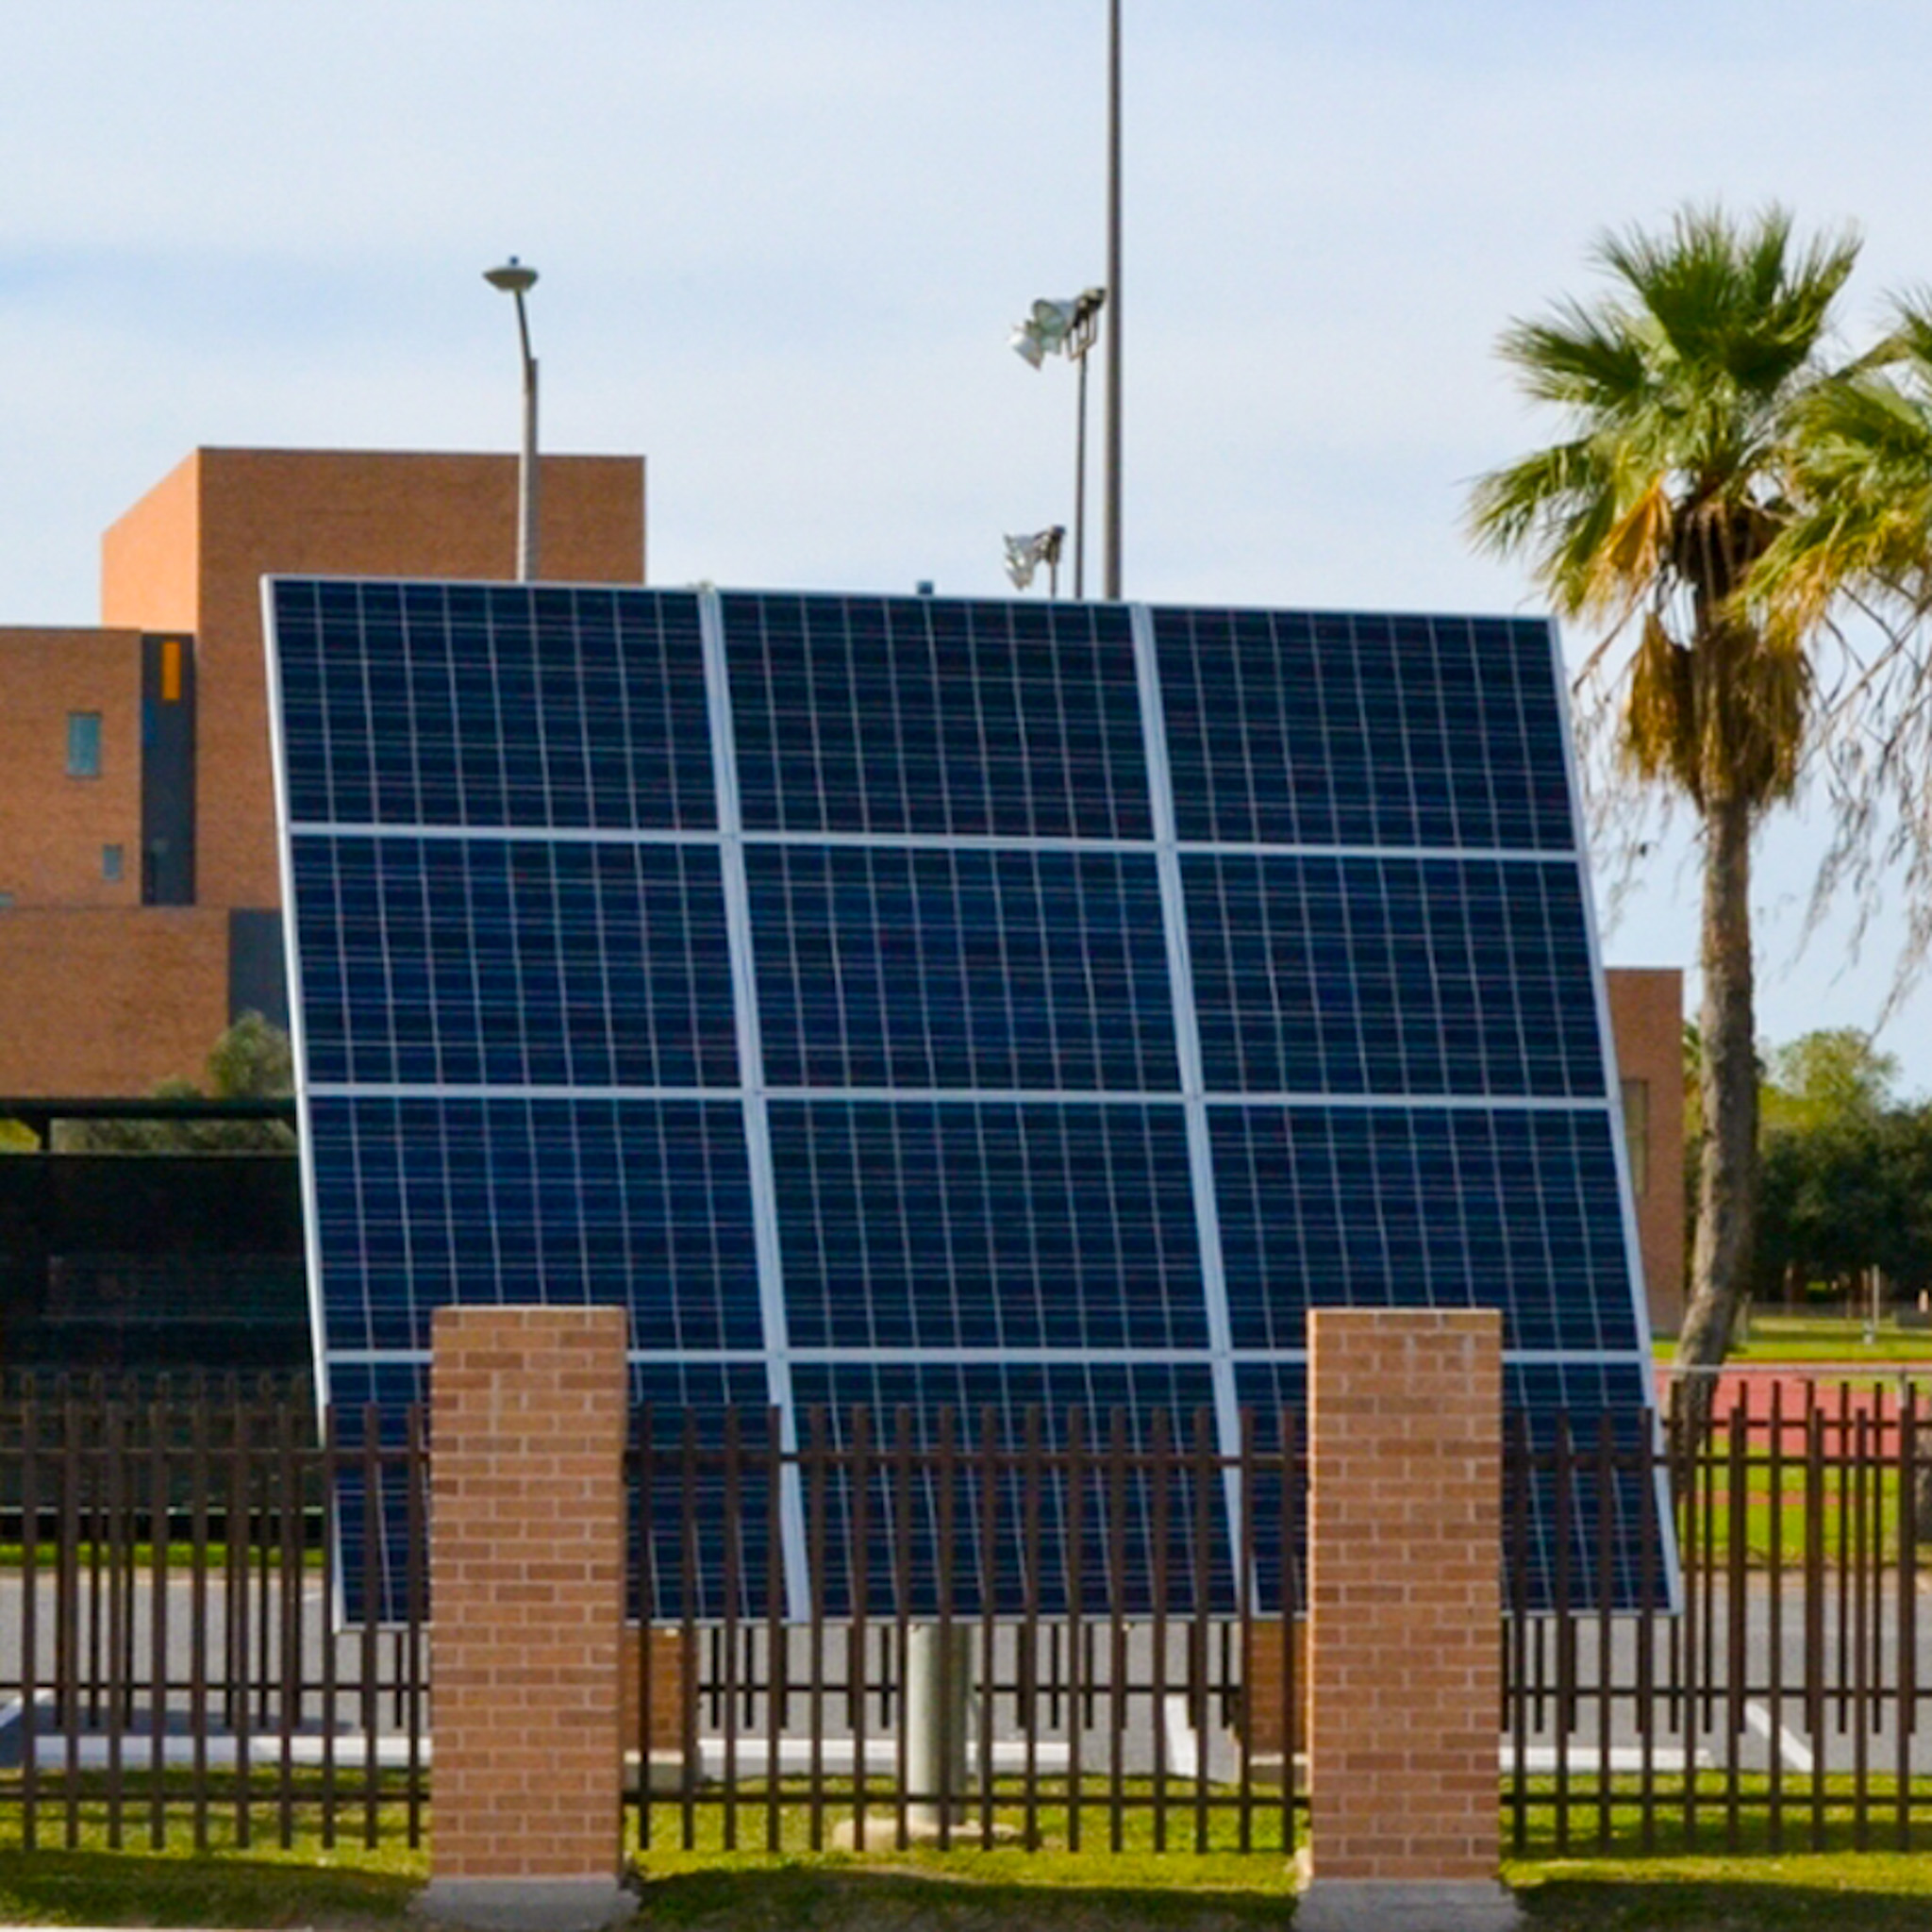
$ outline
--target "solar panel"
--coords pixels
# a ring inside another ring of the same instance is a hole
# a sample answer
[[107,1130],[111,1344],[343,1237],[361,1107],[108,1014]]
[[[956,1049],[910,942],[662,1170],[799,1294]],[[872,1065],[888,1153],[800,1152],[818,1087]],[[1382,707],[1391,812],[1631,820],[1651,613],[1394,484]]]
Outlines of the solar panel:
[[[1200,1413],[1224,1454],[1302,1400],[1307,1311],[1325,1306],[1500,1307],[1511,1399],[1540,1429],[1567,1402],[1579,1438],[1648,1426],[1647,1341],[1555,645],[1546,623],[982,600],[273,579],[266,593],[321,1375],[332,1393],[388,1411],[420,1388],[436,1306],[531,1301],[627,1307],[636,1393],[659,1416],[775,1412],[790,1447],[857,1402],[1014,1444],[1076,1407],[1191,1440]],[[773,1532],[790,1607],[849,1599],[855,1576],[812,1574],[801,1498],[759,1496],[734,1573],[749,1590]],[[1264,1602],[1287,1587],[1279,1535],[1255,1552]],[[1024,1557],[1047,1605],[1068,1585],[1052,1552]],[[1128,1541],[1140,1595],[1152,1563],[1150,1516]],[[1553,1533],[1538,1515],[1532,1573],[1549,1574]],[[1061,1494],[1047,1513],[1075,1537],[1082,1506]]]

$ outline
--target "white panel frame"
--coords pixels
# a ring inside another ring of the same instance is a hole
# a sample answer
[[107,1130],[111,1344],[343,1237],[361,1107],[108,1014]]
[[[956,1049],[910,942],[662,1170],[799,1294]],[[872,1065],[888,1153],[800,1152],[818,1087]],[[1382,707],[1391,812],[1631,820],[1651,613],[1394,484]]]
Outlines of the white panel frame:
[[[766,1369],[770,1401],[779,1408],[782,1447],[794,1458],[798,1446],[774,1173],[767,1103],[726,643],[720,593],[708,586],[697,593],[715,783],[719,845],[730,959]],[[784,1472],[779,1507],[789,1619],[802,1623],[809,1614],[810,1598],[803,1491],[795,1460]]]

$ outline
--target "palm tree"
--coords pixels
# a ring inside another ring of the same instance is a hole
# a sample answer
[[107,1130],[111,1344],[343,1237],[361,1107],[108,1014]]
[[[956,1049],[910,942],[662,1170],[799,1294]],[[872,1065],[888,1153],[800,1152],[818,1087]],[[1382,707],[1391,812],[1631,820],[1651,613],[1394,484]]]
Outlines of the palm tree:
[[[1619,758],[1636,778],[1683,794],[1697,814],[1703,844],[1701,1088],[1707,1127],[1690,1298],[1676,1350],[1679,1365],[1706,1367],[1721,1361],[1750,1262],[1756,1180],[1757,1092],[1749,894],[1753,828],[1767,808],[1790,793],[1807,741],[1814,691],[1807,646],[1856,562],[1835,571],[1828,542],[1807,548],[1803,592],[1764,599],[1752,574],[1800,516],[1799,475],[1812,409],[1834,378],[1824,358],[1833,307],[1859,246],[1850,232],[1796,244],[1790,216],[1775,208],[1742,222],[1715,208],[1679,211],[1665,234],[1610,233],[1595,250],[1613,285],[1594,303],[1563,302],[1548,320],[1512,325],[1499,344],[1528,395],[1567,412],[1569,438],[1476,481],[1470,505],[1472,534],[1486,549],[1526,557],[1559,612],[1632,639],[1616,720]],[[1708,1376],[1679,1377],[1676,1412],[1707,1413]]]
[[[1809,627],[1827,622],[1849,579],[1913,615],[1932,606],[1926,539],[1932,527],[1932,295],[1894,303],[1891,326],[1872,350],[1805,398],[1799,411],[1798,476],[1803,504],[1773,545],[1757,572],[1759,600]],[[1900,634],[1890,633],[1880,662],[1908,662],[1916,685],[1919,659]]]

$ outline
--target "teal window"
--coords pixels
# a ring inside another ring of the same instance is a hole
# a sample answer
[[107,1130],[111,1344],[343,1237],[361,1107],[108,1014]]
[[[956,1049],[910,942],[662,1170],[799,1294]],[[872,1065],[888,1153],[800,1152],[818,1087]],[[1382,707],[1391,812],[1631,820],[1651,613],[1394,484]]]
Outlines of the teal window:
[[124,846],[118,843],[109,843],[102,846],[102,876],[106,882],[120,882],[124,876]]
[[75,712],[68,713],[67,775],[78,777],[98,777],[101,773],[102,742],[102,718],[100,712]]

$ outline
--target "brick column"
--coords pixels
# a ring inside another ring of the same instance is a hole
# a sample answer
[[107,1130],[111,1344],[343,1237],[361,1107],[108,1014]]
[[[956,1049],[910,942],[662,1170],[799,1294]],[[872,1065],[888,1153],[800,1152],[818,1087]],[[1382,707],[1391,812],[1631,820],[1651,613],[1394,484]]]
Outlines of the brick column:
[[[1241,1729],[1253,1753],[1259,1758],[1284,1757],[1307,1750],[1307,1627],[1305,1619],[1280,1620],[1256,1619],[1251,1627],[1249,1662],[1243,1696]],[[1284,1688],[1291,1688],[1292,1698],[1284,1733]],[[1291,1668],[1292,1687],[1284,1682]]]
[[1514,1906],[1499,1883],[1500,1319],[1496,1313],[1376,1310],[1320,1310],[1309,1318],[1310,1591],[1309,1737],[1312,1843],[1304,1867],[1309,1887],[1295,1917],[1300,1932],[1382,1923],[1479,1927],[1513,1923]]
[[622,1754],[618,1711],[625,1532],[623,1457],[626,1422],[625,1318],[622,1309],[444,1308],[434,1314],[431,1407],[432,1881],[422,1901],[426,1914],[478,1925],[597,1926],[620,1915]]
[[645,1632],[632,1623],[625,1627],[621,1656],[620,1694],[622,1734],[626,1751],[638,1743],[642,1721],[641,1655],[643,1642],[650,1643],[650,1705],[647,1741],[651,1753],[681,1756],[684,1745],[684,1685],[687,1676],[683,1629],[679,1625],[655,1626]]

